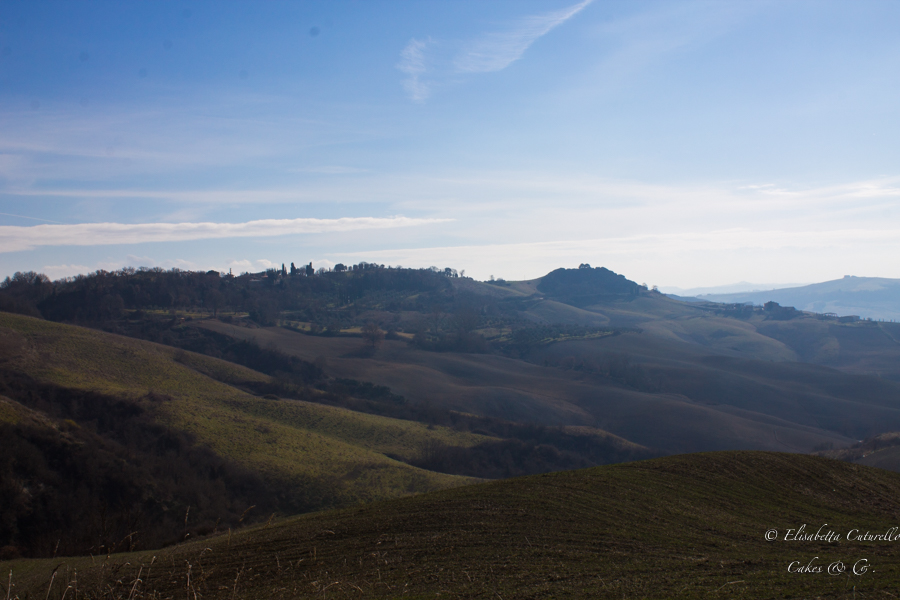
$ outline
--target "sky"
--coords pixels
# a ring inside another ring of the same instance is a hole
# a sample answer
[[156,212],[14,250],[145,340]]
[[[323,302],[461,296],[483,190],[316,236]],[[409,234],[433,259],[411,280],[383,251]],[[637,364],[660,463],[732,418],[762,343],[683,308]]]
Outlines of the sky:
[[605,0],[244,2],[66,2],[6,0],[0,4],[0,277],[31,270],[56,278],[132,266],[251,272],[293,262],[321,267],[365,261],[394,266],[456,268],[475,278],[532,279],[559,267],[604,266],[642,284],[687,288],[747,282],[810,283],[849,275],[900,278],[900,3],[887,1],[632,2]]

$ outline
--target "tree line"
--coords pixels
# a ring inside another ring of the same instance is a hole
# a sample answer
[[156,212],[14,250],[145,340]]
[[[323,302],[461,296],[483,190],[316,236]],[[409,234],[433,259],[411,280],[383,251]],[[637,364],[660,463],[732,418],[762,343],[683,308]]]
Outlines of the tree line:
[[150,310],[181,310],[200,311],[215,315],[222,311],[247,312],[255,322],[266,325],[273,324],[281,311],[325,312],[330,308],[345,306],[370,296],[373,303],[382,303],[408,297],[411,293],[426,294],[419,302],[428,302],[427,294],[444,292],[450,287],[448,274],[438,269],[410,269],[390,268],[361,262],[351,270],[321,272],[315,276],[290,276],[274,269],[262,274],[222,275],[216,271],[196,272],[173,269],[126,268],[116,271],[100,271],[52,282],[43,274],[20,271],[0,282],[0,310],[45,317],[49,320],[89,324],[119,319],[127,311]]

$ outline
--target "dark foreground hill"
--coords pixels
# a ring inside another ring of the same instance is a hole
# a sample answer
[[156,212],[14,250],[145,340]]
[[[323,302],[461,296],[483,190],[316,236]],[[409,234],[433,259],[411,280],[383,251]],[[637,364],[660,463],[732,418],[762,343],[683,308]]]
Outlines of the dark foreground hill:
[[757,452],[723,452],[680,456],[474,485],[355,508],[298,517],[150,553],[2,563],[0,569],[12,579],[10,598],[312,598],[570,598],[894,598],[900,585],[900,541],[861,538],[867,534],[895,536],[900,516],[900,474],[811,456]]

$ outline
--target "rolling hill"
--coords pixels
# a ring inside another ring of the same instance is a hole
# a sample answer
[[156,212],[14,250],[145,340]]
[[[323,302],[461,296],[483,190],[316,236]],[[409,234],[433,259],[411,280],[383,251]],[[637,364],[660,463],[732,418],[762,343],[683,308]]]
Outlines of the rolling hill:
[[[821,318],[789,309],[765,310],[736,305],[683,303],[647,289],[605,268],[558,269],[535,281],[483,283],[427,270],[385,269],[361,263],[348,272],[289,278],[272,271],[263,279],[222,278],[217,275],[155,272],[97,274],[92,283],[76,282],[41,291],[34,307],[60,319],[89,315],[105,328],[215,354],[218,347],[194,343],[209,332],[244,343],[251,341],[306,361],[324,364],[329,376],[367,381],[386,387],[422,411],[436,409],[529,423],[592,427],[666,453],[736,448],[803,451],[830,444],[843,445],[900,427],[900,325]],[[196,305],[217,288],[219,302],[244,302],[250,312],[188,322],[169,316],[199,317],[198,312],[145,312],[143,306],[177,297]],[[361,353],[360,326],[373,321],[392,333],[382,347]],[[115,293],[135,312],[115,318],[96,309]],[[277,316],[291,328],[273,327]]]
[[[220,379],[259,380],[267,376],[239,366],[200,355],[179,355],[172,348],[95,331],[0,313],[0,327],[21,337],[23,347],[14,367],[38,380],[69,388],[141,398],[150,392],[167,397],[156,410],[159,421],[188,432],[219,453],[277,477],[328,473],[339,477],[356,470],[361,462],[379,465],[388,490],[391,477],[397,476],[409,486],[457,485],[465,481],[418,470],[384,455],[412,456],[426,440],[437,440],[454,445],[471,445],[484,438],[443,428],[427,428],[424,424],[369,415],[309,402],[260,398],[224,383]],[[354,477],[347,478],[348,492],[355,495]],[[368,481],[358,489],[373,490]]]
[[891,598],[900,584],[897,541],[860,539],[863,534],[897,536],[900,484],[899,474],[816,457],[758,452],[727,452],[679,456],[473,485],[354,508],[277,521],[231,535],[222,535],[151,553],[135,553],[100,557],[0,563],[3,573],[11,572],[12,595],[57,598],[76,589],[80,597],[131,598],[373,598],[377,597],[530,598]]
[[[80,457],[70,465],[98,465],[129,485],[145,476],[153,485],[137,485],[135,495],[172,515],[184,511],[185,525],[174,530],[196,535],[239,524],[257,480],[271,501],[254,509],[287,514],[454,487],[478,478],[497,478],[689,452],[744,450],[807,452],[841,448],[900,429],[900,324],[842,320],[771,305],[764,309],[735,304],[685,303],[645,288],[607,269],[560,269],[530,282],[478,282],[432,270],[389,269],[362,263],[349,271],[306,276],[222,277],[217,274],[155,271],[100,273],[80,280],[50,284],[42,280],[0,292],[13,308],[52,320],[0,313],[0,369],[5,376],[0,415],[17,434],[21,456],[41,455],[41,444]],[[179,468],[198,480],[198,491],[183,485],[160,501],[154,489],[166,489],[160,461],[168,438],[177,439]],[[216,485],[230,491],[219,523],[212,508]],[[134,455],[123,467],[113,459],[126,450]],[[43,468],[36,469],[66,479],[64,468]],[[199,521],[189,533],[187,505]],[[42,543],[44,556],[54,553],[49,536]],[[97,448],[96,462],[78,448]],[[62,321],[85,323],[94,329],[64,325]],[[881,448],[880,464],[894,463]],[[30,476],[24,465],[14,477]]]
[[[191,508],[185,496],[158,488],[167,477],[162,461],[172,451],[194,453],[178,477],[204,479],[196,470],[237,468],[239,474],[212,478],[240,486],[251,474],[260,490],[240,492],[244,505],[215,513],[227,524],[254,504],[284,513],[306,511],[461,485],[473,479],[419,469],[409,464],[430,443],[464,448],[494,438],[405,420],[393,419],[310,402],[255,396],[222,381],[260,382],[269,376],[226,362],[143,341],[0,312],[0,368],[2,372],[0,421],[6,432],[4,483],[13,485],[5,491],[4,513],[26,514],[33,503],[53,500],[27,490],[47,485],[65,486],[66,469],[82,468],[88,459],[78,448],[92,447],[105,462],[78,477],[99,477],[115,488],[132,487],[144,488],[125,498],[113,494],[109,510],[121,510],[142,519],[147,510],[181,510],[186,532],[213,526],[203,521],[203,505],[214,501],[215,490],[186,496],[194,499],[194,522],[184,513]],[[127,534],[125,520],[112,528],[97,524],[103,544],[119,543]],[[67,538],[65,530],[57,533],[64,549],[88,543]],[[14,548],[17,529],[3,529],[5,539],[12,535]],[[196,455],[195,447],[213,453],[213,458]],[[35,541],[33,532],[30,539],[17,539],[25,546]],[[147,437],[143,447],[131,443]],[[119,478],[107,480],[112,468]],[[90,497],[78,502],[90,507]]]
[[[221,359],[119,335],[0,312],[0,433],[8,440],[0,450],[0,544],[4,554],[45,555],[164,545],[191,536],[238,525],[275,514],[293,514],[452,487],[485,478],[580,467],[659,454],[594,427],[554,428],[527,426],[426,407],[419,411],[388,390],[352,379],[316,379],[318,388],[281,375],[277,378]],[[254,347],[258,356],[293,366],[283,355]],[[314,367],[300,363],[301,374]]]
[[[279,327],[242,327],[209,319],[197,325],[239,339],[248,339],[321,364],[334,376],[352,376],[385,385],[413,401],[483,415],[525,421],[597,427],[634,442],[670,453],[741,448],[807,452],[820,445],[842,445],[900,427],[900,386],[892,380],[900,376],[900,347],[884,324],[828,322],[800,314],[789,320],[773,320],[757,312],[742,320],[652,293],[634,298],[630,292],[602,297],[602,303],[579,308],[541,296],[536,282],[512,282],[506,287],[465,281],[459,287],[474,295],[481,287],[494,296],[520,301],[519,318],[548,322],[563,315],[576,324],[632,327],[620,334],[561,340],[530,347],[517,357],[453,352],[426,352],[403,341],[388,341],[373,355],[358,355],[359,338],[314,336]],[[621,373],[610,372],[611,363],[622,362]]]

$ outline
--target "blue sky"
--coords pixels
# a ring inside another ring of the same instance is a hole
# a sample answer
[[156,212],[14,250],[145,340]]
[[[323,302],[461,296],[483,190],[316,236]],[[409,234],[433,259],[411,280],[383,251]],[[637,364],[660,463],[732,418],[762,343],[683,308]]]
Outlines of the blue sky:
[[602,265],[650,285],[690,287],[744,282],[813,282],[853,275],[900,278],[900,4],[893,2],[614,2],[610,1],[418,2],[30,2],[7,0],[0,7],[0,277],[21,270],[43,271],[53,278],[129,265],[249,271],[292,262],[325,266],[362,260],[393,265],[455,267],[475,277],[533,278],[559,266]]

